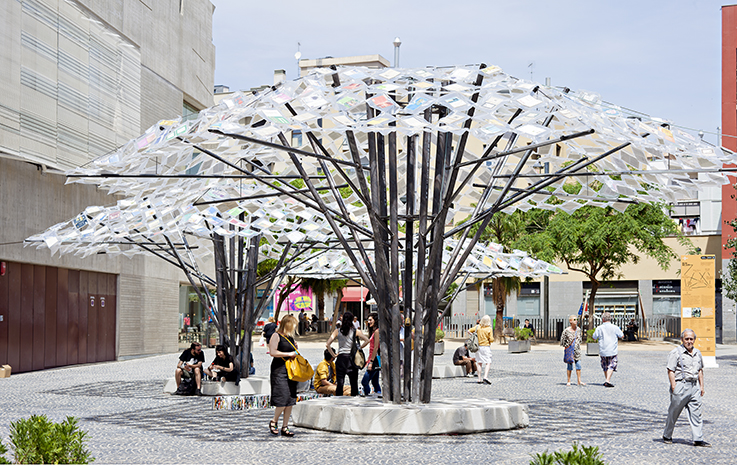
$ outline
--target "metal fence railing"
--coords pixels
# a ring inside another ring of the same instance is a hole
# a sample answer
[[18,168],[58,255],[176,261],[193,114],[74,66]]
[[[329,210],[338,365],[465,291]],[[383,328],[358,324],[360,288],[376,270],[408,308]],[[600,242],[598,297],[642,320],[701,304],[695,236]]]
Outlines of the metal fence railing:
[[[644,339],[655,340],[669,338],[680,339],[681,325],[680,317],[668,316],[653,317],[645,319],[644,324],[642,318],[638,317],[634,318],[634,332],[628,326],[633,318],[621,315],[612,317],[612,323],[620,327],[625,334],[625,339],[630,338],[630,330],[634,339]],[[563,331],[569,324],[567,318],[552,318],[548,320],[546,325],[543,318],[529,318],[530,322],[534,329],[535,338],[539,340],[559,340]],[[466,338],[467,330],[477,324],[475,317],[471,319],[467,318],[460,319],[456,317],[448,316],[443,319],[442,326],[447,338]],[[505,327],[515,327],[523,325],[525,317],[513,319],[505,318],[504,323]],[[600,316],[595,315],[595,325],[601,324]],[[588,324],[587,319],[580,323],[584,326]]]

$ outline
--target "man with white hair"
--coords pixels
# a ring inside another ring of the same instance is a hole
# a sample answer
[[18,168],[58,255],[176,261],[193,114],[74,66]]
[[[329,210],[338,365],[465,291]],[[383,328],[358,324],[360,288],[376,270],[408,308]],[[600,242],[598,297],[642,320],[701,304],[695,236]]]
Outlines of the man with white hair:
[[615,386],[611,382],[612,373],[617,370],[618,358],[618,339],[623,338],[624,335],[620,328],[611,323],[611,314],[605,311],[602,315],[602,324],[596,328],[592,338],[598,341],[599,347],[599,352],[602,370],[604,371],[605,379],[603,386],[611,388]]
[[702,399],[705,392],[704,383],[702,354],[694,345],[696,338],[695,332],[691,329],[684,329],[681,335],[682,344],[671,351],[668,356],[667,367],[670,389],[670,404],[663,436],[664,443],[672,444],[672,435],[675,424],[683,409],[686,408],[688,417],[692,432],[693,445],[699,447],[712,447],[709,443],[703,440]]

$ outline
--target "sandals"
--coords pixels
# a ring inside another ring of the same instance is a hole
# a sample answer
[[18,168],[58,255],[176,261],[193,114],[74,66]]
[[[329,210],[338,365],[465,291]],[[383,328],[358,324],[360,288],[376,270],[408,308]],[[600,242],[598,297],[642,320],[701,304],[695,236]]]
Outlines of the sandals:
[[279,435],[279,431],[277,427],[277,422],[271,421],[269,423],[269,429],[272,435]]
[[288,427],[285,427],[281,428],[281,435],[284,436],[288,437],[292,437],[296,434],[294,432],[290,431]]

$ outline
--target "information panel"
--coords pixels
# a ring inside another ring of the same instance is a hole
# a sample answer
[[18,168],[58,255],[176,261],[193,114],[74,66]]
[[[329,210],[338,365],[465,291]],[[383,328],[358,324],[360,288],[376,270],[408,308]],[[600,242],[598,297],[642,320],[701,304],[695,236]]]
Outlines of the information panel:
[[695,345],[701,352],[703,356],[715,357],[715,255],[690,255],[681,257],[681,329],[691,328],[696,332],[697,338]]

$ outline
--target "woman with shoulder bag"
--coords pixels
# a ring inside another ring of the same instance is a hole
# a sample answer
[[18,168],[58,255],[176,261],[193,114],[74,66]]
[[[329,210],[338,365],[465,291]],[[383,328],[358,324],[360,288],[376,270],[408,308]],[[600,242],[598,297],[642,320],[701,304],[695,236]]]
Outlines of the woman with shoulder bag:
[[[489,315],[484,315],[477,326],[468,330],[469,333],[476,333],[479,347],[476,357],[477,361],[477,370],[479,379],[478,384],[492,384],[488,379],[488,374],[490,370],[491,356],[491,349],[490,347],[493,340],[493,331],[491,327],[491,320]],[[482,377],[482,365],[485,365],[484,369],[483,378]]]
[[368,362],[366,366],[366,371],[363,377],[362,382],[363,390],[365,395],[370,394],[370,384],[373,385],[375,395],[381,396],[381,389],[379,381],[380,370],[380,359],[378,355],[379,341],[379,325],[377,313],[370,313],[367,319],[368,334],[370,334],[369,341],[369,351]]
[[326,347],[332,351],[331,344],[337,337],[339,347],[336,362],[336,393],[342,393],[346,374],[348,375],[351,388],[351,396],[358,396],[358,368],[355,366],[352,355],[354,352],[353,347],[356,342],[353,340],[357,337],[367,343],[369,340],[360,329],[356,329],[353,325],[353,313],[346,311],[342,317],[341,327],[333,331],[326,343]]
[[567,386],[571,385],[570,379],[574,364],[576,369],[577,378],[579,387],[586,385],[581,380],[581,366],[580,362],[581,352],[580,345],[582,338],[581,333],[581,329],[577,327],[577,317],[570,314],[569,319],[570,326],[564,330],[561,336],[561,346],[565,347],[564,356],[564,361],[567,365]]
[[[288,422],[292,408],[296,403],[298,382],[289,379],[285,361],[297,357],[297,345],[294,338],[298,322],[294,316],[286,315],[282,319],[277,330],[269,341],[269,352],[272,358],[270,377],[271,391],[271,404],[275,409],[273,420],[269,424],[270,433],[290,437],[294,436],[293,432],[288,429]],[[278,428],[279,417],[283,414],[282,427],[280,431]]]

